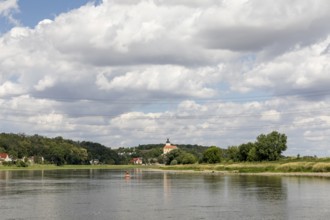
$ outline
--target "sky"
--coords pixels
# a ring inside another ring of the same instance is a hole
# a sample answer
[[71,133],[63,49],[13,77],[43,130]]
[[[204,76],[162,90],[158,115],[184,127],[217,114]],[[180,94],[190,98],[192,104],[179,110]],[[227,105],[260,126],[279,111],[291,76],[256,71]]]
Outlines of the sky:
[[168,137],[174,144],[195,144],[225,148],[255,141],[257,136],[275,131],[286,134],[288,138],[288,149],[284,154],[289,156],[304,155],[330,156],[330,2],[326,0],[235,0],[100,0],[96,1],[82,0],[69,1],[63,0],[52,1],[36,0],[0,0],[0,132],[11,133],[37,134],[50,137],[61,136],[65,138],[81,141],[85,140],[97,142],[112,148],[136,146],[140,144],[164,143]]

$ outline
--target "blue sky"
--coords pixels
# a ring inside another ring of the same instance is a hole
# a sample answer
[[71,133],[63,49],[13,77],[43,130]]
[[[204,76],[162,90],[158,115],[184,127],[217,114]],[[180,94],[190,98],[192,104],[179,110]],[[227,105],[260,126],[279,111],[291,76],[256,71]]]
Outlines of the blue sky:
[[253,141],[260,134],[275,130],[288,135],[288,146],[287,155],[311,155],[330,156],[330,114],[330,96],[329,92],[330,76],[330,25],[330,4],[328,0],[273,1],[245,0],[230,1],[214,0],[210,1],[190,0],[108,0],[92,2],[85,0],[0,0],[0,121],[0,132],[8,132],[57,136],[78,140],[91,140],[114,148],[122,146],[164,142],[169,137],[173,143],[211,145],[225,147]]
[[[41,0],[19,0],[18,2],[19,10],[13,13],[14,18],[19,21],[22,26],[27,26],[31,28],[35,26],[41,21],[45,19],[49,19],[53,20],[59,14],[71,11],[73,9],[77,8],[90,2],[92,3],[96,3],[99,1],[85,0],[75,0],[71,1],[65,0],[53,0],[49,1]],[[13,26],[7,18],[2,17],[0,20],[1,32],[8,31]]]
[[15,16],[22,24],[24,26],[34,27],[40,21],[44,19],[54,19],[58,14],[68,12],[85,4],[89,2],[88,0],[75,0],[71,1],[65,0],[53,0],[49,1],[41,0],[21,0],[17,3],[19,4],[20,12],[15,15]]

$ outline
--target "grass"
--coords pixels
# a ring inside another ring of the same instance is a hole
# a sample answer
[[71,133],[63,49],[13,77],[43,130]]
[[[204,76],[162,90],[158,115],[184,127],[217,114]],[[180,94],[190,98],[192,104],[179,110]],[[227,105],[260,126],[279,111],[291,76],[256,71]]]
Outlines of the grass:
[[216,171],[232,173],[266,173],[264,172],[271,173],[290,173],[296,172],[300,173],[315,172],[313,173],[320,172],[330,172],[330,160],[320,160],[310,161],[285,161],[263,162],[240,162],[236,163],[234,162],[230,163],[208,164],[181,165],[169,166],[165,166],[160,169],[167,170],[182,170],[205,171]]
[[128,165],[67,165],[59,166],[48,164],[44,165],[36,164],[35,165],[31,165],[27,167],[6,166],[4,166],[0,165],[0,171],[3,170],[56,170],[75,169],[131,169],[144,167],[146,166]]
[[292,172],[305,173],[313,173],[330,172],[330,159],[315,159],[313,160],[283,160],[271,162],[227,162],[215,164],[199,164],[181,165],[165,166],[161,165],[157,166],[128,165],[66,165],[62,166],[48,165],[31,165],[25,168],[12,166],[0,166],[0,171],[3,170],[47,170],[74,169],[133,169],[137,168],[148,169],[174,170],[207,171],[217,171],[229,173],[288,173]]

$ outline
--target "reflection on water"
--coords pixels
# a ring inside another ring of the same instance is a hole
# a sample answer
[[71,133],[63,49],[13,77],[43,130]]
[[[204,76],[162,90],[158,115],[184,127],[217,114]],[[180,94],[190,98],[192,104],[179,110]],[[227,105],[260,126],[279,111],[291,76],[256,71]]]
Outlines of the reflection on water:
[[243,176],[235,175],[231,176],[207,174],[186,174],[171,172],[151,172],[138,170],[130,170],[130,178],[125,178],[125,170],[58,170],[36,171],[0,171],[0,207],[1,219],[120,219],[131,219],[135,218],[148,219],[313,219],[328,219],[329,213],[328,208],[330,204],[330,183],[328,178],[261,176]]

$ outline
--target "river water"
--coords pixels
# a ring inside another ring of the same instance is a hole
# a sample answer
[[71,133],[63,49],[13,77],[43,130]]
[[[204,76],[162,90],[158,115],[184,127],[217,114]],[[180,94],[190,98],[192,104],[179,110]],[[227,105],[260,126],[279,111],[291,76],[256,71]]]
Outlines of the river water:
[[158,219],[258,219],[330,219],[330,179],[318,177],[293,177],[221,175],[130,170],[131,177],[126,179],[124,170],[49,170],[47,171],[0,171],[0,219],[37,219],[76,220],[105,219],[122,220],[141,219],[145,220]]

